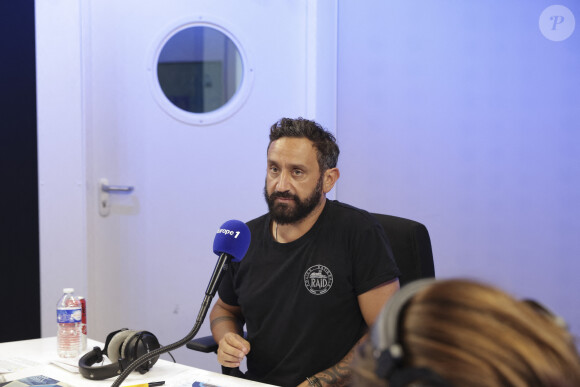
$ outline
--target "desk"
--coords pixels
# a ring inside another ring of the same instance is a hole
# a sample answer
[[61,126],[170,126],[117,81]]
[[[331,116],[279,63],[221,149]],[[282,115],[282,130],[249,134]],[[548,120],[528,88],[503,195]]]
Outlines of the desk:
[[[11,342],[0,343],[0,359],[12,359],[17,358],[29,360],[39,364],[1,375],[8,381],[30,376],[43,375],[65,382],[76,387],[88,387],[109,386],[114,382],[115,378],[98,381],[83,378],[79,373],[72,373],[50,362],[63,359],[58,358],[56,351],[56,337]],[[164,387],[190,387],[194,381],[204,382],[222,387],[263,387],[268,385],[232,377],[164,360],[160,358],[149,372],[142,375],[137,372],[132,372],[121,385],[125,386],[156,381],[166,381]],[[103,343],[88,339],[87,352],[96,346],[103,348]]]

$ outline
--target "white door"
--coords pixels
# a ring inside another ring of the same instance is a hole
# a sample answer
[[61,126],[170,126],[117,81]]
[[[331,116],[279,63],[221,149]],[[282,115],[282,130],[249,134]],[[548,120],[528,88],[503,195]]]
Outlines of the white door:
[[[87,188],[84,198],[86,206],[87,286],[89,337],[103,342],[108,332],[124,327],[153,332],[164,345],[183,338],[194,325],[208,281],[216,261],[211,249],[215,232],[228,219],[248,220],[267,211],[262,194],[265,174],[265,157],[269,126],[283,116],[317,118],[334,116],[334,89],[335,59],[316,55],[322,48],[327,55],[335,46],[336,6],[327,4],[323,10],[314,2],[303,1],[217,0],[198,1],[182,0],[144,2],[135,0],[94,0],[75,3],[79,10],[81,79],[82,108]],[[225,109],[206,115],[181,113],[170,104],[159,87],[156,76],[157,56],[167,38],[186,27],[202,25],[217,29],[230,37],[241,51],[244,65],[242,87]],[[182,349],[174,352],[178,362],[218,370],[214,356],[201,355]],[[133,192],[104,195],[98,185],[105,178],[109,185],[132,186]],[[198,337],[209,333],[207,320]],[[330,117],[324,124],[333,129],[334,123]],[[44,15],[44,24],[57,23]],[[50,105],[50,101],[39,99],[39,104]],[[44,7],[42,12],[55,12]]]

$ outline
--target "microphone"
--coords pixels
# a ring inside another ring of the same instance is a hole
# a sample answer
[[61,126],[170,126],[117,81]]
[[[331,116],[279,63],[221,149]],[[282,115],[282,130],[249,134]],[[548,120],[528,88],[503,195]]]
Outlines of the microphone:
[[209,283],[205,294],[212,297],[214,296],[225,273],[229,265],[230,260],[234,262],[240,262],[245,255],[249,246],[251,238],[249,229],[245,223],[237,220],[231,220],[224,223],[217,231],[213,246],[213,251],[219,258]]
[[250,243],[251,239],[250,231],[246,224],[237,220],[229,220],[222,225],[218,230],[214,239],[213,248],[214,253],[219,256],[208,286],[195,324],[191,331],[182,339],[172,344],[158,348],[150,352],[144,354],[126,367],[111,386],[114,387],[119,387],[131,372],[150,359],[161,354],[178,348],[184,345],[195,337],[201,326],[212,300],[229,265],[230,261],[238,262],[242,260],[246,253]]

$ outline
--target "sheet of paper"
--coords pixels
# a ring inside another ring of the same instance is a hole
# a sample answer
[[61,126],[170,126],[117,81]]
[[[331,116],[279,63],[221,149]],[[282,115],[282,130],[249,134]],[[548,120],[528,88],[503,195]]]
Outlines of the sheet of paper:
[[13,372],[24,369],[30,367],[38,366],[40,363],[35,362],[27,359],[15,357],[13,358],[0,358],[0,373],[6,373]]
[[65,370],[72,373],[79,373],[78,366],[78,359],[68,360],[62,359],[64,360],[52,360],[51,363],[55,365],[60,367]]

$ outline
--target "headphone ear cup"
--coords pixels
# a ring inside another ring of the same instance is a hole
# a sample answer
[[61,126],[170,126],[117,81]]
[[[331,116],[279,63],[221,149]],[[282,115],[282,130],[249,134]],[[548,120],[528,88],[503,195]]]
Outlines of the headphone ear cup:
[[120,349],[121,357],[131,362],[137,359],[140,356],[136,356],[136,346],[138,346],[139,337],[143,331],[132,331],[133,333],[125,338]]
[[114,335],[109,343],[107,350],[107,356],[112,363],[116,363],[119,359],[125,357],[121,348],[127,338],[135,334],[135,330],[124,330]]
[[[126,338],[122,346],[121,353],[123,358],[131,362],[152,351],[161,347],[155,335],[147,331],[139,331]],[[137,368],[138,371],[142,374],[146,373],[155,364],[159,357],[160,356],[155,356]]]

